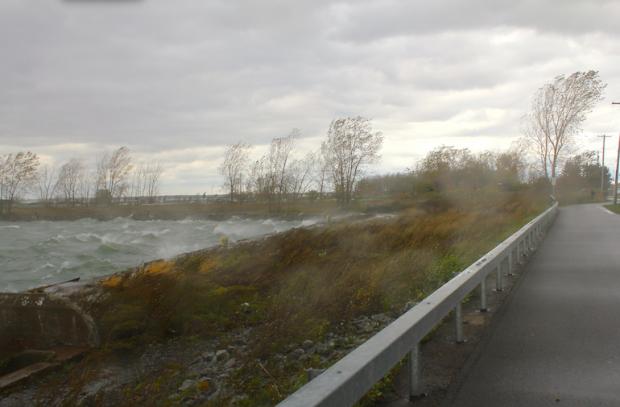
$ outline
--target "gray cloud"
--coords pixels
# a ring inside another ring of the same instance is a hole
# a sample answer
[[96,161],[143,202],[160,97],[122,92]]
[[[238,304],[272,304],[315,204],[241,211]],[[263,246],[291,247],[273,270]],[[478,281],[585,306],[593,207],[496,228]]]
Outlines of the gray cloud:
[[[240,139],[260,146],[296,127],[314,140],[323,135],[332,117],[360,114],[372,117],[386,134],[386,143],[406,143],[412,157],[419,157],[429,144],[415,141],[432,137],[439,145],[445,137],[510,140],[519,134],[519,118],[527,109],[532,92],[555,75],[585,69],[600,69],[602,77],[610,82],[609,95],[620,94],[613,81],[620,73],[617,20],[620,15],[620,5],[612,1],[456,1],[413,2],[404,0],[308,1],[147,0],[128,4],[72,2],[56,0],[3,0],[0,4],[0,46],[3,51],[0,67],[0,151],[29,148],[60,160],[126,144],[139,155],[155,154],[168,165],[165,190],[201,191],[218,183],[215,170],[221,146]],[[398,146],[386,145],[383,169],[407,165]],[[596,114],[592,129],[612,129],[618,126],[612,109]]]
[[530,28],[540,32],[548,32],[564,34],[582,34],[595,31],[617,33],[619,29],[616,18],[620,12],[620,4],[612,0],[550,0],[546,1],[530,0],[472,0],[468,1],[452,0],[439,0],[431,2],[423,2],[400,0],[386,0],[381,2],[367,1],[350,1],[344,6],[347,17],[346,22],[338,31],[337,35],[347,40],[367,42],[393,36],[413,34],[490,29],[497,27],[513,27]]

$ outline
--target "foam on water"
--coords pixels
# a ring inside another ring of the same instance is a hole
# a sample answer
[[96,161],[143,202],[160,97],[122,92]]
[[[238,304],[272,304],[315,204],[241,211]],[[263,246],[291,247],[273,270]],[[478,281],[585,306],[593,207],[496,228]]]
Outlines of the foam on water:
[[15,292],[42,285],[63,281],[77,277],[88,278],[105,275],[160,258],[168,258],[186,252],[217,245],[224,236],[233,242],[281,232],[292,228],[309,226],[319,223],[321,219],[311,219],[292,221],[273,219],[246,219],[236,217],[223,221],[185,219],[180,221],[166,221],[160,220],[138,221],[127,218],[118,218],[105,222],[89,219],[70,221],[0,222],[0,292]]

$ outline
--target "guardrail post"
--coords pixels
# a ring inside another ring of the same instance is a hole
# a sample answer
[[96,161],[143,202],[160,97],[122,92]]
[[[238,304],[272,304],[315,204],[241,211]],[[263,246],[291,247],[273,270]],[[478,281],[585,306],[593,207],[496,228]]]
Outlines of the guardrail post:
[[502,277],[502,271],[501,262],[497,265],[496,270],[496,290],[497,292],[501,292],[503,290]]
[[531,252],[532,244],[531,246],[531,241],[529,233],[527,233],[525,238],[526,252],[526,256],[529,256]]
[[524,241],[525,249],[525,253],[526,257],[529,256],[531,246],[530,243],[529,238],[529,234],[526,234],[525,237]]
[[487,304],[487,296],[486,275],[481,282],[480,285],[480,312],[486,312],[488,311]]
[[510,276],[514,275],[513,274],[513,257],[512,250],[511,250],[508,255],[507,258],[507,274]]
[[460,301],[456,306],[455,309],[455,314],[456,342],[458,343],[462,343],[464,342],[463,331],[462,310],[462,306]]
[[419,397],[424,395],[422,390],[421,379],[420,345],[418,341],[409,353],[407,361],[409,374],[409,398],[411,402]]

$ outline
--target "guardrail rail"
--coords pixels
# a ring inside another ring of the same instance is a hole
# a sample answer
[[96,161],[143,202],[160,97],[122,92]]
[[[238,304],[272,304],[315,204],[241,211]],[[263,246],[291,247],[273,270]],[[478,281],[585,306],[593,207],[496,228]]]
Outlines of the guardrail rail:
[[360,399],[400,361],[404,358],[408,358],[407,370],[409,374],[409,390],[410,400],[423,394],[420,358],[420,341],[454,309],[455,315],[456,342],[463,342],[461,303],[466,296],[480,286],[480,310],[487,311],[487,278],[491,273],[496,272],[496,291],[503,291],[503,273],[511,274],[514,266],[533,252],[557,214],[558,204],[556,203],[464,270],[379,332],[280,403],[278,407],[290,407],[309,406],[334,407],[351,406]]

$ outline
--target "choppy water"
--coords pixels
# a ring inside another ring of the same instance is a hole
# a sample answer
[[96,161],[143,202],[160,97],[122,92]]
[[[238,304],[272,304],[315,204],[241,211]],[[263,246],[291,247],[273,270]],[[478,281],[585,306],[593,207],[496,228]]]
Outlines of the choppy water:
[[100,221],[89,219],[72,221],[0,222],[0,292],[13,292],[66,280],[77,277],[86,278],[104,275],[138,265],[143,262],[161,258],[167,258],[186,252],[217,245],[225,235],[231,241],[258,237],[316,223],[318,218],[300,221],[242,219],[234,218],[224,221],[198,220],[166,221],[137,221],[125,218],[118,218],[111,221]]

